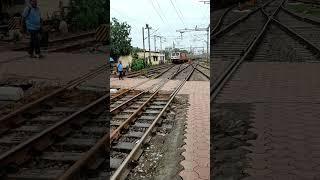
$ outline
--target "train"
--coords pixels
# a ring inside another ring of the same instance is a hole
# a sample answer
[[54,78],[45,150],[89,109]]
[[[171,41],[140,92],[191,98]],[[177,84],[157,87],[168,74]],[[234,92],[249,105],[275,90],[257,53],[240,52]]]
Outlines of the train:
[[189,61],[189,59],[187,55],[187,53],[181,52],[173,52],[171,53],[171,57],[170,59],[172,63],[177,64],[184,63]]

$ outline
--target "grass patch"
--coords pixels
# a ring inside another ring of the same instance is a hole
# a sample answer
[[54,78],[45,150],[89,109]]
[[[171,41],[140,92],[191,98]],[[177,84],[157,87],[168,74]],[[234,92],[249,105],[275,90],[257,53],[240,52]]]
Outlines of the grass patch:
[[301,13],[306,15],[310,15],[312,16],[319,17],[320,19],[320,5],[304,4],[291,4],[287,6],[289,10],[293,11],[297,13]]

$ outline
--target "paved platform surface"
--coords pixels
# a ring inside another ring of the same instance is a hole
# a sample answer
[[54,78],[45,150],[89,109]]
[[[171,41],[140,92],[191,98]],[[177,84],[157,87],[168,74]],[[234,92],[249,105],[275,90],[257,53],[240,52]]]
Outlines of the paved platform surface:
[[189,94],[189,106],[187,114],[187,127],[185,136],[186,136],[184,147],[186,151],[181,154],[186,158],[180,163],[184,168],[184,170],[180,172],[180,176],[185,180],[204,180],[209,179],[210,171],[210,106],[210,82],[200,81],[188,81],[184,86],[179,93],[182,94]]
[[[189,95],[189,103],[190,105],[187,111],[186,131],[185,136],[186,136],[185,143],[186,143],[183,147],[186,151],[182,155],[186,158],[180,164],[185,168],[179,175],[185,180],[202,180],[209,179],[210,171],[210,128],[210,121],[209,117],[210,111],[210,81],[188,81],[182,88],[178,94],[185,94]],[[136,85],[145,81],[147,79],[139,79],[131,78],[120,80],[111,77],[111,87],[118,87],[125,88],[132,87]],[[179,80],[170,80],[160,91],[172,91],[178,86],[181,81]],[[142,86],[140,86],[136,89],[142,90],[148,87],[157,82],[156,80],[152,80]]]
[[246,147],[253,152],[248,154],[249,164],[249,168],[243,170],[250,176],[244,179],[260,180],[267,179],[290,179],[295,180],[320,179],[320,105],[320,82],[319,73],[320,63],[279,63],[275,62],[263,63],[252,63],[244,63],[219,96],[216,103],[239,103],[249,104],[253,107],[250,111],[253,128],[250,130],[258,135],[256,140],[248,141],[253,145]]
[[[79,54],[53,53],[47,54],[44,58],[38,59],[28,57],[25,52],[0,52],[0,81],[4,81],[7,79],[21,79],[39,81],[43,81],[61,84],[64,84],[103,65],[107,63],[105,55],[93,55]],[[109,82],[106,78],[104,81]]]

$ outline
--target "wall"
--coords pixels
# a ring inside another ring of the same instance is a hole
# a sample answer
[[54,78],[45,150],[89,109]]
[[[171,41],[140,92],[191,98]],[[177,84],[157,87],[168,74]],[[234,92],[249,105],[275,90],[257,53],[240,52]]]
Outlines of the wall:
[[[154,65],[156,65],[160,63],[160,56],[162,56],[165,60],[164,55],[165,54],[161,55],[158,53],[156,53],[152,52],[151,55],[151,59],[152,59],[151,63]],[[122,63],[124,67],[125,67],[130,64],[131,64],[132,60],[133,59],[131,55],[127,55],[129,56],[122,56],[117,60],[121,60]],[[143,59],[144,58],[144,54],[143,52],[139,52],[137,53],[139,58]],[[147,53],[146,51],[146,59],[148,59],[149,55],[148,51]],[[157,60],[154,60],[153,56],[157,57]]]
[[[157,52],[151,52],[151,63],[154,65],[156,65],[160,63],[160,56],[165,56],[163,55],[165,54],[161,55],[159,54],[161,53]],[[138,54],[139,58],[143,58],[142,59],[144,58],[144,54],[145,53],[141,52],[136,53]],[[146,58],[148,61],[149,57],[149,52],[146,51]]]
[[126,67],[128,65],[130,65],[128,64],[132,62],[132,56],[130,55],[127,56],[122,56],[117,60],[121,60],[121,61],[123,65],[123,67]]

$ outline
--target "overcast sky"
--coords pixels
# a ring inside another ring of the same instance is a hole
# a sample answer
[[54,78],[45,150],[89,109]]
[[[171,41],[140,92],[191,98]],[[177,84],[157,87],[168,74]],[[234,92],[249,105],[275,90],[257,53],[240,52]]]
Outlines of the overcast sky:
[[[188,32],[183,34],[183,39],[177,39],[181,34],[175,30],[187,28],[196,28],[194,27],[204,28],[208,27],[210,20],[210,4],[205,4],[199,0],[111,0],[111,18],[115,17],[122,22],[126,21],[132,27],[131,34],[132,41],[131,46],[143,48],[142,41],[142,29],[147,23],[153,28],[150,30],[151,38],[151,50],[154,50],[154,42],[153,35],[164,36],[166,41],[162,43],[162,48],[170,46],[175,42],[175,46],[179,48],[204,47],[206,52],[206,43],[207,37],[205,31],[193,32]],[[158,37],[156,44],[158,50],[160,47],[160,40]],[[146,48],[148,51],[148,42],[146,38]],[[147,30],[145,30],[145,37],[147,37]]]

